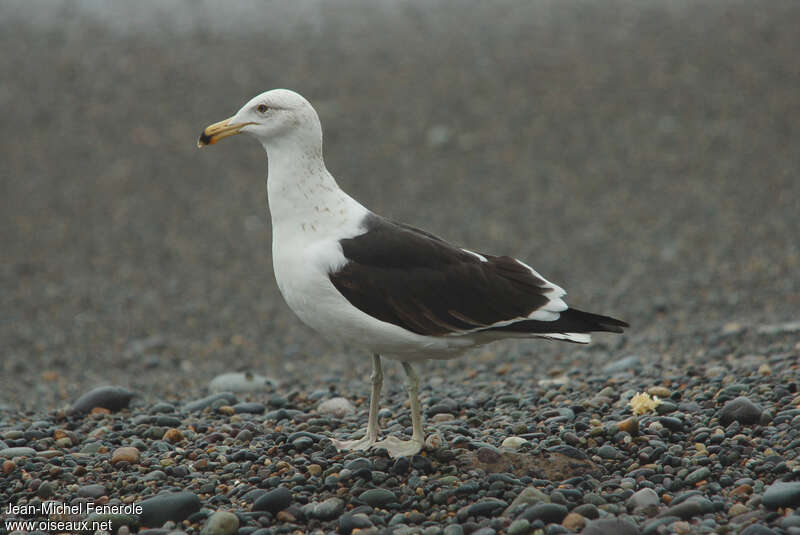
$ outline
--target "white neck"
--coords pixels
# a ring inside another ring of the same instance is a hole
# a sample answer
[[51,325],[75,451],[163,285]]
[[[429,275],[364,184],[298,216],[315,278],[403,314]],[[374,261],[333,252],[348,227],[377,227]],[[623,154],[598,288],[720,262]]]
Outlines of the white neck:
[[354,211],[366,211],[360,204],[341,190],[333,177],[326,169],[322,154],[321,134],[317,143],[308,143],[308,136],[305,143],[298,143],[289,136],[281,140],[271,140],[263,145],[268,154],[268,174],[267,187],[269,208],[274,232],[280,228],[300,230],[329,228],[333,229],[345,223],[354,215]]

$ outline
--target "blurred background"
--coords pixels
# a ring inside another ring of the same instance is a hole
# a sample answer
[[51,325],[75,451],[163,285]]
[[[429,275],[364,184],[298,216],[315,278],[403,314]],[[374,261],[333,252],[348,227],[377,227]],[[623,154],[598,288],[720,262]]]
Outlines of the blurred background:
[[370,368],[360,350],[330,344],[299,323],[279,295],[272,272],[263,149],[253,140],[239,137],[201,151],[194,144],[204,126],[229,116],[254,95],[277,86],[294,89],[313,102],[323,122],[327,166],[347,191],[378,213],[419,226],[479,252],[516,255],[569,291],[570,305],[628,320],[633,326],[625,337],[600,336],[588,347],[542,342],[505,342],[478,350],[463,360],[428,365],[456,375],[471,366],[511,364],[534,376],[635,354],[648,361],[720,359],[733,352],[770,350],[742,341],[720,345],[723,338],[797,320],[800,301],[800,104],[799,3],[794,1],[511,1],[360,1],[238,2],[141,0],[136,2],[9,0],[0,3],[0,108],[5,126],[0,152],[0,407],[56,407],[93,384],[120,384],[167,398],[202,389],[216,373],[247,369],[318,389],[345,376],[365,377]]

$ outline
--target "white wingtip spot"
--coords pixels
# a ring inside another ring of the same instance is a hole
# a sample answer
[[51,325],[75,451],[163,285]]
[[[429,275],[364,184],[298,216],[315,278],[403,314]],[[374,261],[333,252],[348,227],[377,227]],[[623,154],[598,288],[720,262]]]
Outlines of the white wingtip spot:
[[463,251],[476,257],[482,262],[488,262],[487,258],[484,257],[484,256],[469,250],[462,248],[462,252]]

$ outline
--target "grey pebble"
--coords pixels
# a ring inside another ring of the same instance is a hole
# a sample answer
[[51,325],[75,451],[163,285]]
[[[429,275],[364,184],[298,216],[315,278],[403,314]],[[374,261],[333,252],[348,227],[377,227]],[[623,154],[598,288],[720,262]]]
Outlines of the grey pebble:
[[603,445],[597,450],[597,454],[604,459],[615,459],[619,457],[619,451],[615,447],[608,445]]
[[135,393],[125,388],[118,386],[102,386],[93,389],[79,397],[72,405],[70,409],[73,414],[82,414],[87,413],[96,407],[101,407],[113,412],[115,412],[128,407],[131,400],[135,395]]
[[5,448],[0,451],[0,457],[6,458],[10,459],[16,457],[31,457],[36,455],[36,451],[33,448],[21,446],[19,447],[15,447]]
[[233,405],[234,412],[238,414],[262,414],[267,410],[264,404],[256,402],[242,402]]
[[343,500],[339,498],[333,497],[327,499],[320,503],[316,504],[312,511],[313,516],[321,520],[330,520],[339,516],[344,510],[345,504]]
[[688,474],[685,479],[685,482],[689,485],[694,485],[699,482],[707,478],[711,473],[710,469],[706,467],[701,467]]
[[541,520],[546,523],[557,522],[561,522],[568,512],[568,508],[563,505],[547,503],[540,503],[526,508],[520,517],[530,521]]
[[78,496],[96,498],[98,498],[105,495],[106,491],[105,487],[100,484],[91,484],[89,485],[85,485],[78,488],[77,491]]
[[512,522],[509,526],[507,531],[508,535],[525,535],[530,533],[530,523],[527,519],[521,518]]
[[188,492],[180,492],[176,493],[163,493],[144,500],[139,504],[142,509],[140,516],[140,520],[143,525],[150,527],[160,527],[167,521],[171,520],[177,522],[184,520],[192,514],[200,510],[201,503],[198,497],[194,493]]
[[692,498],[676,505],[671,506],[660,514],[660,516],[677,516],[684,520],[710,512],[714,510],[713,503],[704,498],[698,498],[692,497]]
[[286,508],[291,504],[292,498],[292,493],[287,487],[279,487],[265,493],[256,499],[252,506],[253,511],[267,511],[274,514]]
[[467,513],[471,516],[493,516],[499,513],[508,506],[508,502],[492,498],[481,500],[467,507]]
[[443,535],[464,535],[464,530],[462,526],[458,524],[451,524],[446,526],[443,531]]
[[212,514],[207,521],[201,532],[201,535],[232,535],[238,531],[239,527],[239,518],[233,513],[225,511],[219,511]]
[[719,412],[718,416],[721,424],[726,427],[735,421],[743,425],[753,425],[759,423],[763,409],[746,397],[741,396],[727,402]]
[[189,412],[200,411],[211,406],[216,402],[221,400],[230,405],[233,405],[237,403],[237,397],[231,392],[220,392],[186,403],[183,408]]
[[359,500],[363,501],[371,506],[376,507],[397,501],[397,497],[394,492],[385,489],[378,488],[374,489],[371,489],[364,492],[359,495]]
[[[765,507],[769,509],[776,509],[780,507],[796,507],[800,506],[800,481],[788,482],[776,481],[767,488],[763,495],[762,502]],[[3,454],[0,451],[0,456]]]
[[339,519],[339,532],[345,535],[349,535],[354,529],[364,529],[373,527],[373,523],[365,513],[358,513],[355,514],[348,512],[341,515]]
[[738,533],[741,535],[776,535],[776,532],[769,528],[765,526],[758,524],[751,524]]
[[582,531],[582,535],[638,535],[641,533],[638,527],[629,521],[618,518],[608,518],[590,521]]
[[626,504],[634,510],[647,507],[658,506],[660,502],[660,499],[658,495],[653,489],[648,488],[644,488],[631,495]]

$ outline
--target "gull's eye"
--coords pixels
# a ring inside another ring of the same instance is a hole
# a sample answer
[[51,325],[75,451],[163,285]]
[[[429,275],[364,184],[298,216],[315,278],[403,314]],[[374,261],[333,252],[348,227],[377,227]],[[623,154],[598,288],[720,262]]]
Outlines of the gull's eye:
[[257,107],[257,111],[262,114],[267,112],[269,109],[269,107],[267,105],[263,104],[259,104]]

